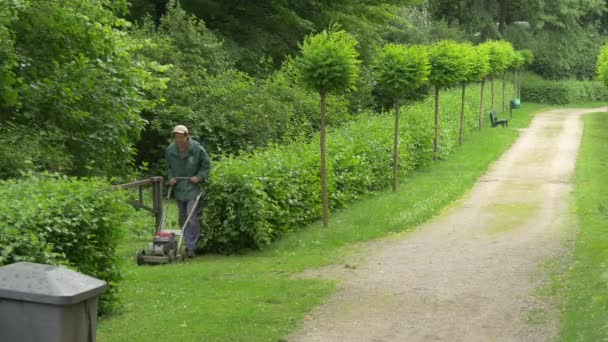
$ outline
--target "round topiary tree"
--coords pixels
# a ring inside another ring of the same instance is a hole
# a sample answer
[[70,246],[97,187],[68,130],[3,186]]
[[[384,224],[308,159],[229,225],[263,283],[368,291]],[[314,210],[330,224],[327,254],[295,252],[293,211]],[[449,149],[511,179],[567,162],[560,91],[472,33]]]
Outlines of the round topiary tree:
[[458,43],[451,41],[440,41],[428,47],[429,55],[429,60],[431,67],[429,78],[429,82],[435,87],[435,124],[434,147],[434,159],[438,160],[439,144],[439,97],[440,89],[454,85],[463,79],[466,72],[466,61],[462,54],[462,48]]
[[483,126],[484,96],[485,81],[489,74],[490,70],[488,47],[485,45],[479,45],[474,48],[475,59],[474,57],[474,64],[470,73],[469,78],[471,82],[480,82],[480,100],[479,115],[478,119],[479,123],[479,130],[481,130]]
[[355,89],[355,84],[359,74],[359,54],[356,49],[358,42],[354,37],[334,25],[318,34],[307,36],[302,44],[299,44],[301,54],[295,59],[295,65],[300,79],[306,86],[320,93],[321,115],[320,140],[321,158],[321,179],[323,218],[323,225],[327,227],[329,214],[327,190],[326,147],[326,97],[329,92]]
[[[494,111],[494,100],[495,96],[494,89],[494,78],[499,75],[502,75],[509,68],[514,51],[512,46],[509,42],[503,41],[489,41],[484,44],[488,50],[490,69],[490,74],[492,99],[491,103],[492,111]],[[503,101],[503,111],[504,109],[504,99]]]
[[463,59],[462,71],[463,71],[461,82],[462,91],[461,98],[460,126],[459,133],[459,144],[462,145],[464,137],[464,115],[465,103],[466,87],[467,83],[473,82],[477,81],[478,77],[474,69],[477,65],[476,58],[477,58],[475,49],[471,44],[467,43],[460,44],[461,51],[461,55]]
[[[522,71],[524,71],[531,65],[534,60],[534,55],[532,51],[528,49],[524,49],[519,51],[521,57],[523,58]],[[520,76],[519,80],[517,97],[521,99],[521,84],[522,80]]]
[[524,58],[521,53],[520,51],[515,51],[511,65],[511,69],[513,70],[513,85],[514,93],[517,98],[519,98],[519,83],[520,71],[523,66],[524,62]]
[[399,126],[400,106],[401,100],[407,93],[415,90],[428,81],[430,68],[428,58],[425,50],[419,46],[414,46],[408,47],[401,45],[387,44],[379,53],[375,61],[374,70],[376,79],[385,93],[390,95],[395,109],[393,179],[392,188],[395,192],[397,188],[399,144]]

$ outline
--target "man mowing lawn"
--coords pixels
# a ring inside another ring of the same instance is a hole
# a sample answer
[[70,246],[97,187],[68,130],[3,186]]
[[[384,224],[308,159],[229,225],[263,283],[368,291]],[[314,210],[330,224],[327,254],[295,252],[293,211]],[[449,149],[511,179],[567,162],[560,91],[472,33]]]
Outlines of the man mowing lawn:
[[166,151],[166,157],[168,165],[168,171],[169,185],[174,186],[174,192],[179,214],[179,225],[183,226],[189,213],[192,211],[192,215],[184,232],[188,257],[195,257],[196,245],[200,235],[200,223],[201,201],[196,201],[197,196],[202,192],[200,184],[208,179],[211,166],[210,158],[204,148],[196,141],[192,139],[186,126],[182,125],[176,125],[172,131],[174,142],[169,145]]

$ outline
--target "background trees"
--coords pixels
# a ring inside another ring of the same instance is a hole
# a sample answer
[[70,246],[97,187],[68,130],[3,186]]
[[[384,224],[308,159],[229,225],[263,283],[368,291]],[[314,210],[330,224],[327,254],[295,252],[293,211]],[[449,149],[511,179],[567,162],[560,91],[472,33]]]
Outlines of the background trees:
[[484,41],[490,39],[505,39],[513,43],[516,49],[530,49],[537,57],[531,67],[532,70],[546,78],[553,79],[575,78],[582,79],[590,79],[594,77],[593,65],[600,47],[606,39],[602,36],[606,31],[606,3],[602,0],[577,1],[561,0],[552,1],[536,0],[528,1],[520,0],[429,0],[434,18],[445,20],[452,25],[459,26],[471,35],[471,40]]
[[[134,53],[144,45],[135,42],[119,30],[129,24],[125,21],[117,18],[109,1],[76,1],[39,2],[21,1],[4,2],[0,10],[4,19],[0,29],[7,59],[1,66],[3,101],[0,122],[5,128],[2,132],[9,141],[22,132],[28,132],[18,140],[37,145],[31,149],[46,152],[28,155],[31,162],[45,169],[58,170],[77,175],[124,175],[133,172],[133,158],[136,152],[132,144],[139,138],[144,122],[140,116],[142,110],[153,108],[156,100],[144,97],[144,93],[161,89],[165,86],[163,78],[153,77],[152,72],[159,64],[133,60]],[[1,159],[13,160],[16,156],[8,154]]]

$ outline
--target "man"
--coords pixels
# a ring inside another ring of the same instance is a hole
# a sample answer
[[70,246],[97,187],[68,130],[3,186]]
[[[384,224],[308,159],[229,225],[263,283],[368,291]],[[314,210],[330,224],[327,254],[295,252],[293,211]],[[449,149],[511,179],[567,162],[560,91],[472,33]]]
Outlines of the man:
[[166,150],[166,157],[168,165],[168,171],[169,185],[174,186],[174,193],[177,203],[179,214],[179,223],[182,228],[189,213],[192,211],[192,215],[184,232],[188,257],[194,257],[197,243],[200,236],[200,221],[201,205],[200,200],[195,207],[196,198],[201,192],[200,183],[208,179],[211,166],[210,158],[204,148],[196,141],[190,137],[187,127],[183,125],[176,125],[172,131],[174,142],[169,145]]

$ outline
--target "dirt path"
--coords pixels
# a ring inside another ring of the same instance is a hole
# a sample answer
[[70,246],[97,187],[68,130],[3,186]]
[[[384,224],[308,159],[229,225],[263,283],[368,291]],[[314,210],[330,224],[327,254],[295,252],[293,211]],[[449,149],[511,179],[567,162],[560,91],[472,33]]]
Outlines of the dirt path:
[[535,295],[539,282],[540,267],[545,260],[561,254],[567,249],[564,241],[572,237],[573,225],[569,215],[569,194],[573,188],[571,183],[582,131],[581,115],[595,110],[558,110],[538,114],[516,142],[475,185],[471,192],[437,218],[396,240],[384,240],[356,269],[337,267],[311,272],[312,276],[338,276],[340,280],[337,293],[305,319],[300,330],[288,338],[289,342],[304,341],[552,341],[558,332],[556,311],[549,299]]

